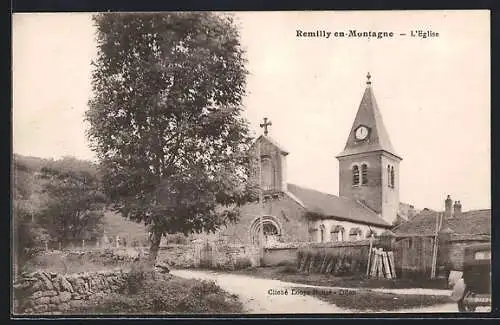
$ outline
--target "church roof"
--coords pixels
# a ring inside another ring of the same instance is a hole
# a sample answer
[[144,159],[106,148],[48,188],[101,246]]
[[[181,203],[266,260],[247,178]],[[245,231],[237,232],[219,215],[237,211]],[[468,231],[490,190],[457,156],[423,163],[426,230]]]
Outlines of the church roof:
[[372,210],[365,206],[360,202],[348,198],[335,196],[335,195],[326,193],[292,184],[287,184],[287,190],[300,200],[304,204],[304,208],[309,212],[315,213],[329,217],[336,218],[357,223],[387,227],[391,225]]
[[[463,212],[458,216],[454,216],[450,218],[443,218],[442,229],[449,228],[454,234],[461,235],[491,235],[491,209],[485,209],[483,210],[474,210]],[[408,221],[401,224],[393,229],[397,236],[416,235],[434,235],[436,230],[436,218],[440,212],[429,210],[424,210]]]
[[259,141],[266,141],[268,142],[279,150],[280,150],[281,153],[285,155],[289,154],[289,152],[281,145],[274,139],[267,135],[262,135],[258,137],[252,145],[252,147]]
[[[349,135],[344,150],[336,157],[341,157],[360,153],[378,151],[385,151],[399,157],[395,152],[386,129],[383,122],[382,116],[379,110],[370,81],[369,80],[370,76],[368,74],[368,82],[365,90]],[[355,137],[356,130],[361,124],[369,128],[370,132],[369,139],[365,141],[357,141]]]

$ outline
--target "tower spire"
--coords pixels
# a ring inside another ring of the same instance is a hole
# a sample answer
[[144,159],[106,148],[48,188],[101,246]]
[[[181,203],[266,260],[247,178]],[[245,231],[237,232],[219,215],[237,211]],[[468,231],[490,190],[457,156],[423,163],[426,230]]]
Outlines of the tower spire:
[[[377,151],[384,151],[397,156],[389,138],[388,133],[383,122],[382,116],[378,107],[371,84],[372,75],[368,72],[366,76],[366,86],[354,121],[344,149],[337,157],[345,156],[362,153]],[[360,136],[357,136],[356,133],[361,126]]]

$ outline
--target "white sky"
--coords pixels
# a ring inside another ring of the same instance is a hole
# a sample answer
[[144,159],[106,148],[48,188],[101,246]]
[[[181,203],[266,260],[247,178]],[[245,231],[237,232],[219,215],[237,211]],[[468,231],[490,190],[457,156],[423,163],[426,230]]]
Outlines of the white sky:
[[[288,178],[290,182],[338,194],[338,164],[334,156],[343,149],[365,87],[365,74],[371,72],[374,92],[395,150],[401,156],[400,199],[421,208],[443,209],[445,194],[450,194],[454,200],[461,200],[464,210],[490,207],[490,76],[489,11],[428,11],[394,12],[252,12],[235,14],[241,28],[241,42],[247,52],[249,75],[245,103],[245,113],[256,135],[261,132],[258,126],[264,116],[271,119],[270,135],[291,152],[288,158]],[[58,13],[54,14],[15,14],[13,20],[13,146],[15,153],[49,158],[70,155],[85,159],[95,159],[86,142],[83,116],[90,94],[90,62],[96,52],[91,15],[84,13],[73,14]],[[439,33],[439,37],[422,39],[398,36],[392,39],[318,38],[296,38],[296,29],[305,31],[326,30],[334,32],[352,29],[408,33],[412,30],[431,30]]]

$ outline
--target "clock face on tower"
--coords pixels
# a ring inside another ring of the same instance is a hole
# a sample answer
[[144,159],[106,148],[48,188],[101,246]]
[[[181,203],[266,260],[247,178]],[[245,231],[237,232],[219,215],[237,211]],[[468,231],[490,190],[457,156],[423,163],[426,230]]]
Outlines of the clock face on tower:
[[360,126],[356,129],[355,134],[355,136],[357,140],[362,140],[366,139],[369,133],[369,129],[365,126]]

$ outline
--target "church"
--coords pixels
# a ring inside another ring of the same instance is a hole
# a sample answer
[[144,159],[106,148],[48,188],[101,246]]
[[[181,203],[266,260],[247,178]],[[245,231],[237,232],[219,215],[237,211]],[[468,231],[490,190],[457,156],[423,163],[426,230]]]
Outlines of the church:
[[402,159],[394,150],[377,104],[368,73],[365,89],[343,151],[336,156],[339,164],[339,196],[300,186],[287,182],[287,157],[291,154],[270,136],[268,128],[271,124],[266,118],[261,126],[265,132],[255,141],[250,149],[252,155],[261,159],[255,159],[256,163],[252,168],[252,177],[261,178],[260,182],[263,193],[263,201],[262,206],[257,203],[248,204],[242,207],[239,222],[223,228],[215,235],[217,239],[234,244],[258,246],[262,237],[265,246],[269,247],[280,242],[320,242],[357,240],[381,233],[385,230],[391,228],[398,219],[406,219],[408,213],[403,211],[406,205],[399,202],[399,165]]

